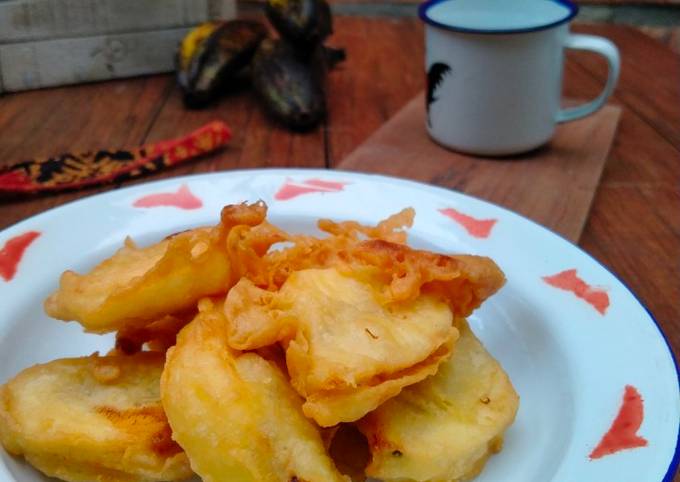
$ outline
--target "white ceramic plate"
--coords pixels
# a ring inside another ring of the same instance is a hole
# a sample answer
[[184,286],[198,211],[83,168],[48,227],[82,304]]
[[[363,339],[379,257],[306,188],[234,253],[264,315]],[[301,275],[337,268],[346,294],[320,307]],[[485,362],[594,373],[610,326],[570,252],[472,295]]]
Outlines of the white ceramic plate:
[[[86,270],[114,252],[128,234],[141,243],[150,243],[174,232],[199,225],[216,224],[222,205],[262,199],[269,203],[269,220],[288,230],[313,232],[318,217],[374,223],[409,205],[418,213],[408,241],[414,246],[438,251],[482,254],[494,258],[507,275],[508,284],[470,318],[472,328],[508,372],[521,398],[517,420],[507,433],[504,451],[492,458],[477,481],[651,482],[670,481],[677,467],[680,402],[677,370],[668,347],[654,319],[618,279],[577,247],[525,218],[494,205],[444,189],[386,177],[318,170],[263,170],[227,172],[154,182],[90,197],[28,219],[0,233],[0,300],[0,382],[4,382],[26,366],[60,357],[87,355],[97,350],[105,352],[112,346],[112,336],[85,335],[77,324],[54,321],[43,314],[42,301],[56,286],[60,273],[67,269]],[[30,467],[1,450],[0,480],[34,481],[45,480]],[[596,450],[606,432],[618,451],[604,456]],[[12,277],[9,252],[27,245]],[[633,416],[626,425],[625,415]]]

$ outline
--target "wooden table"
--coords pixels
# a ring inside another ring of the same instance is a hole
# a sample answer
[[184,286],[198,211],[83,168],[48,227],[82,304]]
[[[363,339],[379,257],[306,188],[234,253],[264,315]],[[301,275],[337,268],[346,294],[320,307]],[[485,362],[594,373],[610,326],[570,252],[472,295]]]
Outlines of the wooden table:
[[[0,98],[0,162],[100,147],[131,146],[178,135],[218,116],[230,123],[236,136],[229,147],[216,156],[135,182],[191,173],[240,168],[283,166],[332,168],[424,86],[422,28],[415,19],[370,19],[349,17],[336,19],[336,34],[331,43],[347,47],[349,60],[330,76],[330,117],[323,128],[308,134],[291,134],[270,123],[255,104],[251,93],[245,92],[225,97],[217,107],[206,111],[185,111],[171,76],[158,76],[23,93]],[[620,46],[623,62],[621,78],[613,101],[624,107],[618,133],[588,220],[579,245],[622,278],[657,318],[675,351],[680,353],[680,59],[660,43],[631,28],[611,26],[578,26],[574,30],[608,36]],[[590,98],[598,93],[606,74],[604,63],[592,55],[579,53],[569,59],[566,69],[565,97]],[[0,204],[0,228],[76,198],[116,187],[110,187]]]

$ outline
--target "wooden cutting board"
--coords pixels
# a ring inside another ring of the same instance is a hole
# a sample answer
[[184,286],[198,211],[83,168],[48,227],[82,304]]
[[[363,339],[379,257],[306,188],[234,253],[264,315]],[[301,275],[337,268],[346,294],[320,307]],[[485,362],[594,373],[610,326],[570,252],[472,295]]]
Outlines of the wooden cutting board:
[[582,233],[615,133],[621,111],[619,107],[608,105],[595,114],[581,120],[558,126],[556,134],[549,145],[530,153],[508,158],[496,159],[475,157],[449,151],[434,143],[426,134],[424,100],[422,92],[412,100],[340,163],[339,169],[383,174],[421,181],[454,189],[499,204],[524,215],[576,242]]

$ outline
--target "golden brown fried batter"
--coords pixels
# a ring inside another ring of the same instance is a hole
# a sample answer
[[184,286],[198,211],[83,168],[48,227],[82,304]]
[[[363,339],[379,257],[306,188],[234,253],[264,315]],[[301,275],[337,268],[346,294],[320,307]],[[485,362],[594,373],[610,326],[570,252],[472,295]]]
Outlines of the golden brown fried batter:
[[84,276],[68,270],[61,277],[59,289],[45,301],[45,310],[51,316],[65,321],[76,320],[89,332],[102,333],[126,329],[140,328],[161,317],[194,307],[198,299],[205,295],[224,294],[237,279],[233,279],[228,253],[225,248],[227,236],[233,228],[246,224],[250,226],[263,223],[266,213],[266,207],[263,202],[252,205],[232,205],[224,208],[221,223],[213,228],[199,228],[179,233],[146,248],[138,248],[130,239],[116,254],[101,263]]
[[[266,273],[280,273],[268,278],[255,275],[244,278],[230,291],[225,304],[225,313],[229,322],[229,344],[234,349],[251,350],[279,342],[285,346],[287,365],[292,385],[305,398],[304,413],[323,427],[357,420],[405,387],[435,373],[439,364],[447,358],[457,337],[457,331],[452,325],[453,316],[466,316],[503,285],[505,279],[500,269],[489,258],[474,256],[445,256],[378,239],[358,241],[351,236],[339,235],[340,229],[332,225],[333,237],[320,240],[308,237],[293,240],[294,246],[264,255],[261,261]],[[275,291],[264,290],[256,284],[265,286]]]
[[160,401],[160,378],[164,362],[164,355],[156,353],[141,353],[130,357],[101,357],[95,356],[58,360],[26,369],[0,389],[0,441],[10,453],[23,456],[33,465],[47,475],[75,482],[96,480],[109,482],[182,480],[192,475],[188,460],[181,448],[171,439],[171,432]]
[[255,353],[241,353],[228,347],[226,337],[226,323],[220,303],[205,299],[201,302],[199,315],[181,331],[176,346],[168,351],[166,366],[162,378],[162,398],[173,432],[173,436],[189,455],[193,469],[207,482],[229,481],[234,482],[339,482],[345,480],[335,468],[325,449],[318,429],[301,413],[302,400],[289,385],[285,376],[278,367]]
[[[224,206],[219,225],[181,232],[144,249],[131,242],[86,274],[63,273],[59,289],[44,302],[47,313],[57,318],[78,321],[89,332],[117,332],[114,356],[58,360],[26,370],[0,389],[0,440],[10,453],[21,455],[43,473],[70,481],[124,482],[177,480],[190,476],[192,467],[206,482],[346,482],[328,452],[355,481],[368,475],[396,481],[456,482],[477,475],[490,455],[501,448],[503,432],[514,418],[518,399],[503,370],[480,345],[463,319],[504,284],[504,275],[491,259],[477,256],[448,256],[408,248],[406,228],[412,225],[415,213],[410,207],[373,226],[320,219],[318,223],[326,238],[289,234],[266,222],[266,204]],[[359,420],[355,425],[336,425]]]
[[340,264],[340,269],[346,272],[358,272],[371,279],[380,280],[386,286],[383,292],[385,300],[389,302],[399,302],[413,300],[423,293],[435,294],[447,303],[456,317],[466,317],[485,300],[501,288],[505,282],[504,274],[492,259],[487,257],[470,255],[446,255],[413,249],[407,246],[380,240],[371,240],[357,244],[341,254],[344,262]]
[[[403,212],[379,224],[383,228],[356,227],[340,229],[344,224],[355,225],[351,222],[337,224],[322,220],[318,225],[334,234],[330,237],[321,239],[309,236],[290,236],[277,230],[275,240],[268,229],[243,227],[241,236],[233,238],[230,246],[232,259],[246,258],[251,261],[239,271],[239,277],[246,277],[259,287],[273,291],[280,289],[293,272],[315,268],[335,268],[345,274],[384,284],[383,294],[384,302],[394,302],[414,300],[423,292],[435,293],[447,302],[456,316],[466,317],[505,283],[504,274],[492,260],[486,257],[470,255],[445,255],[411,248],[403,244],[388,241],[389,238],[400,238],[403,233],[389,230],[403,222]],[[262,254],[256,254],[251,247],[265,240],[267,247],[281,240],[289,241],[293,246],[273,251],[259,250]],[[381,236],[374,239],[363,240],[358,237],[359,229],[373,236]]]
[[224,308],[228,323],[228,344],[235,349],[250,350],[281,341],[286,349],[286,362],[292,385],[305,399],[302,411],[324,428],[341,422],[357,420],[389,398],[397,395],[404,386],[415,383],[436,372],[438,364],[447,358],[458,335],[449,307],[437,298],[430,295],[423,295],[412,301],[387,305],[379,303],[381,287],[340,274],[337,270],[330,268],[324,270],[310,269],[293,273],[278,293],[272,293],[258,288],[245,278],[230,291]]
[[501,450],[503,433],[513,421],[518,407],[519,399],[507,375],[498,363],[484,348],[463,320],[459,320],[460,338],[450,359],[441,365],[436,375],[403,390],[400,395],[388,401],[356,424],[368,439],[372,460],[366,471],[367,475],[388,481],[397,480],[412,480],[420,482],[455,482],[472,478],[480,472],[489,456]]
[[357,240],[360,235],[373,239],[378,239],[395,243],[406,244],[407,238],[407,233],[404,229],[413,226],[415,211],[413,208],[406,208],[399,212],[390,216],[384,220],[378,223],[375,227],[362,225],[354,221],[335,222],[327,219],[320,219],[318,223],[319,229],[335,237],[345,237]]
[[[338,223],[323,219],[318,222],[318,227],[331,235],[325,238],[318,238],[306,235],[290,235],[265,223],[254,228],[242,227],[238,236],[230,236],[229,243],[230,259],[241,260],[239,270],[235,270],[237,278],[246,277],[252,280],[257,286],[274,290],[280,288],[291,273],[305,269],[331,267],[336,266],[343,261],[347,250],[368,239],[386,241],[394,243],[405,243],[407,233],[402,229],[413,224],[414,209],[408,208],[386,219],[374,227],[362,225],[352,221]],[[286,241],[292,244],[285,249],[266,251],[273,243]]]

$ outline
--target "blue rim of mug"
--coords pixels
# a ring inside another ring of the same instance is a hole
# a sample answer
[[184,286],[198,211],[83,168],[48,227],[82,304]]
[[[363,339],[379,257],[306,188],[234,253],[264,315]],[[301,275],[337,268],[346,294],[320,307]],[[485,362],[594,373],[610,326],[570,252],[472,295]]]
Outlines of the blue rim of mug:
[[565,17],[553,22],[536,26],[525,28],[493,29],[482,29],[459,27],[436,21],[428,16],[428,10],[432,7],[441,3],[448,2],[454,2],[457,0],[428,0],[418,6],[418,14],[421,20],[427,24],[447,30],[456,32],[482,34],[503,34],[524,33],[545,30],[568,22],[578,14],[579,8],[576,4],[569,0],[540,0],[556,3],[564,6],[568,8],[569,12]]

